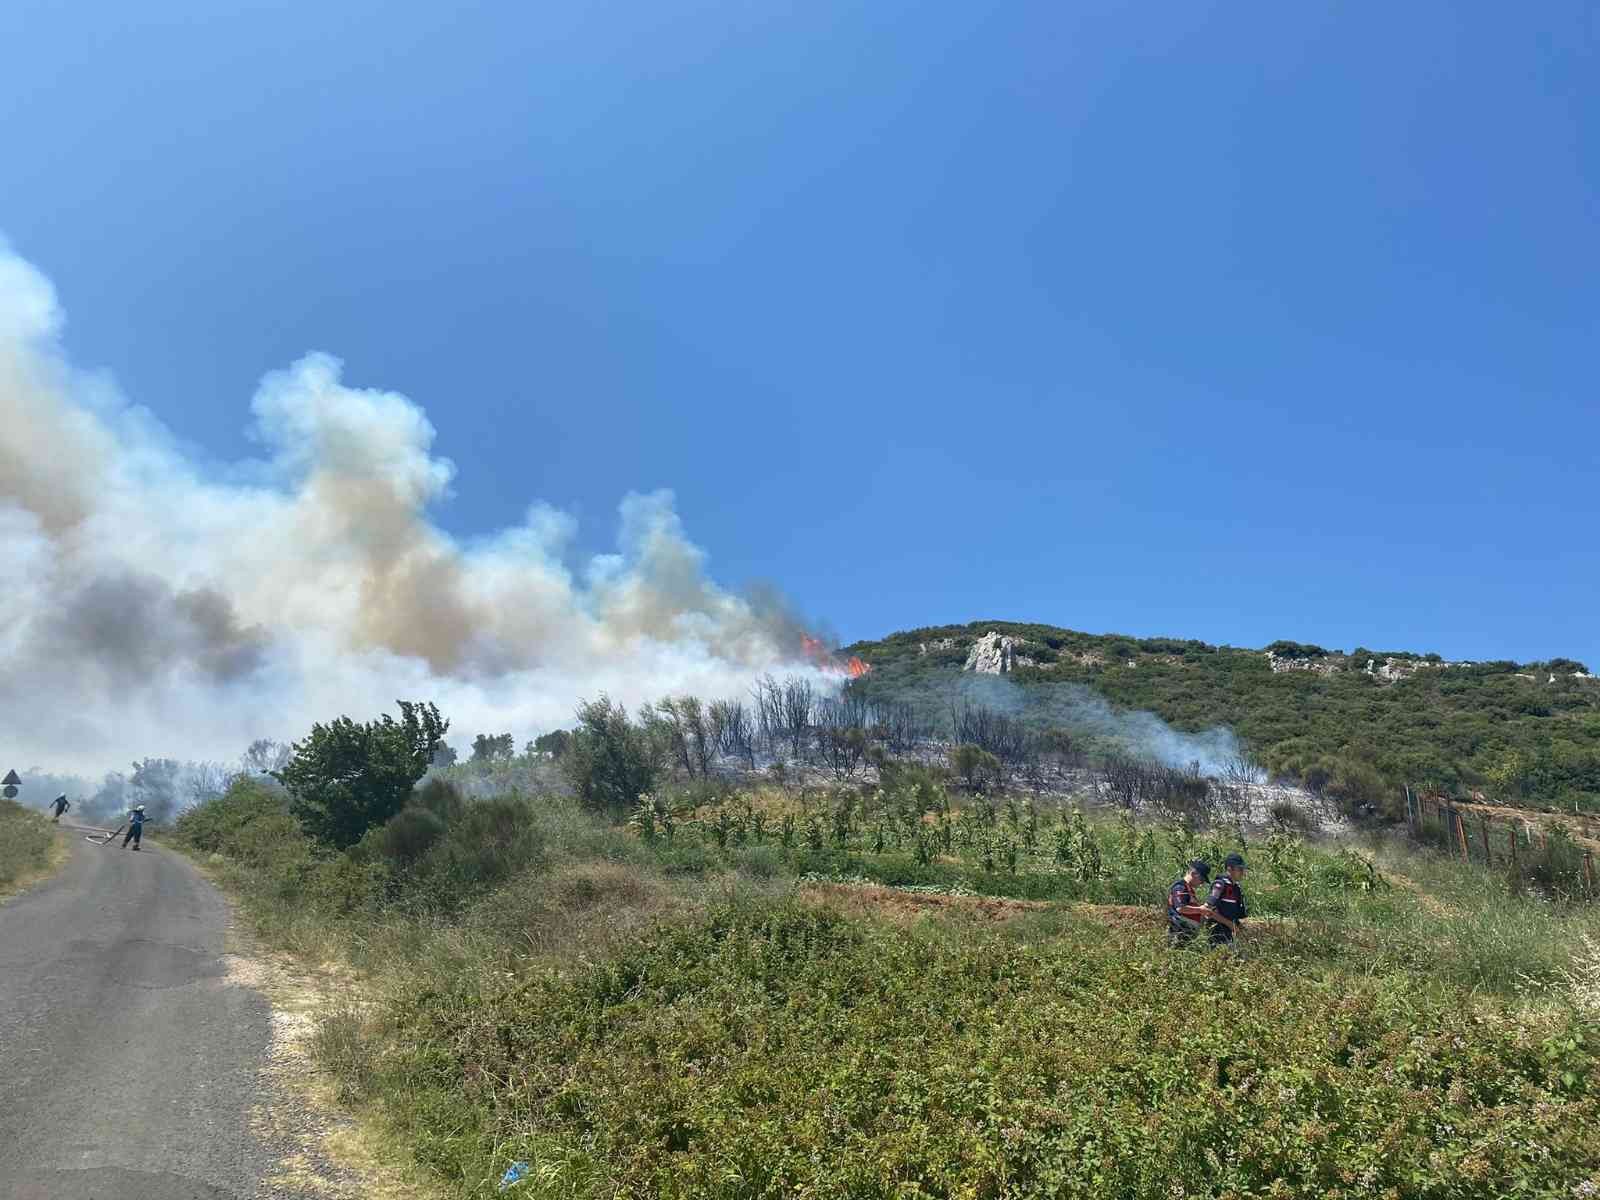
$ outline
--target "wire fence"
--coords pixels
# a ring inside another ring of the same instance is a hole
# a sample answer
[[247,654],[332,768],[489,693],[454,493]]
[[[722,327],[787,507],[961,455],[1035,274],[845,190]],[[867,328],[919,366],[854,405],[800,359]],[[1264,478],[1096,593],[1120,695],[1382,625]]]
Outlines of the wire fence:
[[1406,787],[1406,819],[1412,836],[1442,849],[1466,862],[1474,862],[1506,872],[1518,885],[1566,898],[1593,900],[1598,898],[1594,849],[1585,838],[1575,837],[1564,825],[1539,823],[1516,811],[1490,812],[1483,806]]

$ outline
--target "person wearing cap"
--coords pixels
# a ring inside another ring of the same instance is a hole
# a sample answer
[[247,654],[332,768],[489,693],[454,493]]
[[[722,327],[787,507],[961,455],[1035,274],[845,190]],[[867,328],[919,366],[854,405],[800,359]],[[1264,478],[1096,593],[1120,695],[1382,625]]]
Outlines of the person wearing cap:
[[130,839],[133,843],[132,849],[138,852],[141,848],[142,830],[145,819],[145,806],[141,804],[135,806],[130,813],[128,823],[128,829],[123,841],[123,848],[128,849]]
[[1224,861],[1225,872],[1212,884],[1205,907],[1209,912],[1209,940],[1214,947],[1231,944],[1248,914],[1248,908],[1240,885],[1246,871],[1245,859],[1239,853],[1230,853]]
[[1211,912],[1197,900],[1198,890],[1210,881],[1210,868],[1208,863],[1198,859],[1190,862],[1184,874],[1169,887],[1167,911],[1169,945],[1184,946],[1192,942]]
[[60,817],[72,806],[64,793],[52,801],[50,807],[54,810],[52,823],[59,823]]

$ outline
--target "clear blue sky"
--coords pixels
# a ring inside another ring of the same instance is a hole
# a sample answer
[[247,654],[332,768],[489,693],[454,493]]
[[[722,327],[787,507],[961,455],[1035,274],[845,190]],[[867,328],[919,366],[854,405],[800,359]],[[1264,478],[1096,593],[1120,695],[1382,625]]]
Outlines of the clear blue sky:
[[514,522],[535,497],[577,512],[591,548],[609,545],[622,492],[668,486],[722,582],[772,581],[844,639],[989,616],[1255,645],[1278,638],[1524,660],[1566,653],[1598,666],[1600,349],[1600,11],[1585,3],[1487,4],[490,3],[9,0],[0,12],[0,232],[59,286],[75,360],[104,368],[194,445],[223,459],[249,454],[247,403],[259,375],[315,348],[344,357],[348,382],[403,391],[427,408],[461,474],[440,523],[463,535]]

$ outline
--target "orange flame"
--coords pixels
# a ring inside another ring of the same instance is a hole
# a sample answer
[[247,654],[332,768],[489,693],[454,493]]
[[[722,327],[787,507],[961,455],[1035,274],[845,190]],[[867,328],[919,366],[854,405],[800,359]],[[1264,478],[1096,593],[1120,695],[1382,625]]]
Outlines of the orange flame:
[[820,669],[826,673],[858,678],[870,672],[871,667],[858,657],[852,656],[845,662],[840,662],[821,640],[805,634],[801,634],[801,649],[804,656]]

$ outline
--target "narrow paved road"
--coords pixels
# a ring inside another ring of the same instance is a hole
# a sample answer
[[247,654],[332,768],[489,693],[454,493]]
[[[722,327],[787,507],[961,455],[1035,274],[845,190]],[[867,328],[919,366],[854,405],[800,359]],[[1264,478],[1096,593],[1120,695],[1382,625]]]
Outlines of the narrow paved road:
[[270,1041],[270,1007],[262,994],[227,981],[223,953],[228,911],[220,895],[184,859],[147,841],[143,852],[91,845],[73,830],[71,858],[58,875],[0,906],[0,1200],[237,1200],[254,1196],[276,1157],[252,1130],[251,1109],[265,1101],[260,1069]]

